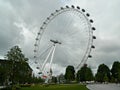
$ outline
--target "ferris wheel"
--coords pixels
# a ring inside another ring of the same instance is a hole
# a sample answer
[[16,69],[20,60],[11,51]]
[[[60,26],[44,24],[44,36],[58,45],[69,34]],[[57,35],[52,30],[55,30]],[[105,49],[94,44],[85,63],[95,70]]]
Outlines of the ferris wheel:
[[[94,28],[96,27],[92,27],[93,20],[91,19],[90,18],[90,14],[88,13],[86,13],[85,9],[82,9],[78,6],[70,5],[72,6],[68,6],[62,7],[58,10],[56,10],[48,16],[41,26],[39,31],[37,34],[36,40],[34,46],[35,46],[34,51],[34,56],[36,68],[41,72],[38,73],[43,75],[47,75],[43,77],[47,77],[51,78],[53,70],[54,69],[56,69],[60,67],[65,67],[68,65],[72,65],[76,68],[74,69],[78,69],[87,62],[88,58],[92,58],[92,56],[90,54],[91,50],[95,48],[95,47],[93,44],[93,40],[97,37],[93,35],[93,31],[97,30]],[[56,65],[57,67],[55,68],[54,66]]]

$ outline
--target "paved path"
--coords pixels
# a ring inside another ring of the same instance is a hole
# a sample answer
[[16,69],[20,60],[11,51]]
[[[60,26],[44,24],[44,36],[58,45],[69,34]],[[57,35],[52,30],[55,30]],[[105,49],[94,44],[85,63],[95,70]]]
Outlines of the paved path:
[[120,90],[120,84],[90,84],[92,85],[87,85],[87,89],[88,88],[91,90]]

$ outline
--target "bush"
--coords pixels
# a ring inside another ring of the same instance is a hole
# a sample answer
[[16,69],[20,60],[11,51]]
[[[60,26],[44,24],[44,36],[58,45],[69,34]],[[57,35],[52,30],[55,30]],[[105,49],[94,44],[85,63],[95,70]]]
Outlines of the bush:
[[19,86],[24,87],[30,87],[32,85],[30,84],[22,84]]
[[18,85],[16,85],[12,87],[12,90],[20,90],[21,87]]

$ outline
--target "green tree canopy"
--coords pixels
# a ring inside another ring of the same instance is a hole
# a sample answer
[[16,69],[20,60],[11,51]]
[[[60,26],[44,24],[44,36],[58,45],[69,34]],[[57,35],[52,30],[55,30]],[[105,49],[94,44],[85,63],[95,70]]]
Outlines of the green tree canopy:
[[67,81],[71,81],[75,80],[75,72],[74,67],[69,65],[70,66],[67,66],[65,74],[65,78]]
[[106,80],[109,81],[110,79],[110,70],[107,65],[103,64],[99,65],[97,72],[96,76],[95,74],[96,81],[101,82],[105,82]]
[[94,79],[93,74],[91,68],[87,67],[87,65],[84,65],[79,71],[78,69],[77,76],[77,81],[90,81]]
[[113,77],[114,77],[117,82],[120,82],[120,62],[116,61],[115,61],[112,66],[111,72]]
[[11,48],[10,51],[8,51],[5,58],[8,60],[15,61],[19,61],[19,62],[23,61],[24,62],[28,61],[28,58],[24,57],[26,56],[24,55],[19,47],[20,46],[15,46]]
[[13,84],[20,82],[22,83],[27,82],[27,80],[30,76],[30,69],[31,69],[28,64],[28,62],[27,64],[28,58],[24,57],[26,56],[24,55],[19,47],[20,46],[15,46],[11,48],[10,51],[8,51],[5,57],[9,62],[9,66],[8,66],[10,70],[9,71],[8,76],[9,74],[9,80],[12,81]]

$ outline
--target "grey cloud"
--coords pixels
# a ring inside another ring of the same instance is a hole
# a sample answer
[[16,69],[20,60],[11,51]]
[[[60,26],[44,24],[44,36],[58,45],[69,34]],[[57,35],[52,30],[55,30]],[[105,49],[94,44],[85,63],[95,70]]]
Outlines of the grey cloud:
[[[1,33],[0,37],[1,41],[0,39],[1,47],[1,51],[4,47],[4,51],[6,48],[10,48],[10,47],[15,44],[19,44],[22,40],[23,43],[24,41],[24,36],[20,34],[22,33],[20,32],[23,32],[21,28],[16,27],[14,24],[16,22],[21,23],[25,23],[27,28],[29,28],[30,31],[34,31],[34,28],[37,26],[39,30],[40,25],[45,19],[49,13],[49,9],[52,10],[50,9],[54,10],[54,7],[56,7],[59,5],[55,5],[53,0],[49,4],[49,5],[47,3],[49,2],[46,0],[42,1],[38,0],[35,1],[31,0],[22,0],[18,1],[10,0],[2,0],[0,6],[0,14],[1,12],[0,17],[1,17],[0,26],[1,30],[0,35]],[[38,29],[37,31],[35,31],[37,34]],[[19,40],[20,42],[18,42]],[[3,52],[2,50],[1,52]],[[50,8],[49,6],[50,5]]]
[[7,51],[9,47],[12,47],[15,43],[16,45],[16,39],[19,39],[21,37],[20,34],[21,31],[17,29],[14,25],[14,21],[16,21],[16,15],[15,17],[13,9],[8,3],[6,6],[6,4],[2,2],[2,4],[0,4],[0,14],[1,12],[0,16],[1,20],[0,21],[0,54],[3,55],[4,55],[6,51]]

